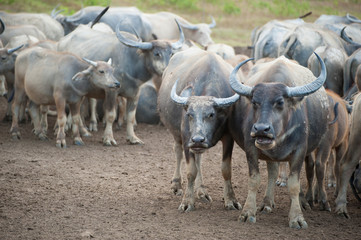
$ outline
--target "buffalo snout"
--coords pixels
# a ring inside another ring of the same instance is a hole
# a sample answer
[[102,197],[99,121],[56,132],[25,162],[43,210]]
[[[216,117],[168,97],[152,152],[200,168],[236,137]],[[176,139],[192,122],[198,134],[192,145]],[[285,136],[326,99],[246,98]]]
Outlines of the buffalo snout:
[[191,139],[192,143],[197,144],[204,143],[205,139],[206,138],[200,135],[195,135],[197,136],[193,136]]

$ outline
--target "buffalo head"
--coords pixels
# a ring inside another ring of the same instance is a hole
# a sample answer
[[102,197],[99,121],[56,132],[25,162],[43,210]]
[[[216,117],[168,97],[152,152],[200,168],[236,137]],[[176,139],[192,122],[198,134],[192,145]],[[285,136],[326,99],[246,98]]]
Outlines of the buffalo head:
[[10,71],[13,69],[14,69],[15,63],[15,62],[17,55],[18,54],[14,53],[25,45],[23,44],[19,46],[14,48],[9,49],[5,47],[0,49],[0,74]]
[[253,87],[242,84],[237,79],[236,75],[240,67],[251,59],[246,60],[240,63],[233,71],[230,76],[230,83],[233,90],[237,93],[248,98],[252,106],[250,106],[251,110],[253,125],[249,135],[255,139],[255,144],[257,148],[264,150],[268,150],[273,148],[287,136],[291,134],[298,125],[296,124],[285,132],[284,131],[286,124],[290,121],[292,113],[297,106],[299,106],[301,100],[306,96],[315,92],[322,87],[326,79],[326,68],[322,59],[315,53],[321,65],[321,72],[319,77],[315,80],[303,86],[290,87],[277,81],[278,78],[284,78],[287,73],[283,71],[285,67],[280,66],[276,69],[272,69],[272,73],[266,77],[276,81],[258,83]]
[[173,42],[166,40],[155,40],[148,42],[135,41],[135,40],[126,37],[120,30],[120,25],[119,23],[116,30],[116,34],[120,42],[121,42],[127,46],[140,49],[143,53],[147,62],[147,67],[153,72],[161,76],[168,64],[170,59],[176,51],[180,49],[183,45],[184,41],[184,35],[182,29],[179,24],[177,20],[175,20],[178,26],[180,33],[180,38],[177,42]]
[[187,39],[191,40],[198,43],[203,47],[207,47],[209,45],[214,43],[210,36],[212,31],[211,32],[211,28],[213,28],[216,26],[216,22],[214,18],[212,16],[212,23],[210,24],[201,23],[199,24],[188,24],[182,23],[180,24],[182,28],[186,29],[186,33]]
[[182,122],[182,128],[185,128],[189,131],[185,131],[185,144],[195,153],[201,153],[214,145],[213,139],[215,139],[215,135],[223,131],[222,127],[227,119],[227,108],[239,99],[239,95],[237,94],[227,98],[218,98],[211,96],[190,96],[192,91],[192,87],[185,88],[182,92],[180,97],[176,92],[178,79],[173,86],[171,92],[171,99],[176,103],[182,106],[185,111]]

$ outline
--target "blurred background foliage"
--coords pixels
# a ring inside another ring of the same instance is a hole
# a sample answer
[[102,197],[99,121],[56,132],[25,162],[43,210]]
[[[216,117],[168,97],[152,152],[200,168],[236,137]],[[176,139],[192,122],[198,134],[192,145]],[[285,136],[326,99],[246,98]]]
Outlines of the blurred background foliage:
[[281,19],[296,18],[303,15],[308,12],[312,11],[312,15],[303,20],[307,22],[312,22],[322,14],[345,16],[348,13],[361,19],[361,0],[320,0],[316,1],[304,0],[274,0],[270,1],[266,0],[131,0],[30,0],[0,0],[0,10],[11,12],[41,12],[50,14],[53,8],[59,4],[59,8],[64,10],[63,15],[70,15],[81,9],[82,6],[90,6],[94,5],[103,6],[135,6],[144,12],[170,11],[178,14],[193,23],[205,22],[210,23],[212,15],[216,19],[217,23],[217,27],[213,30],[212,36],[215,41],[229,44],[233,46],[237,46],[250,44],[250,38],[252,30],[256,27],[260,26],[273,19]]

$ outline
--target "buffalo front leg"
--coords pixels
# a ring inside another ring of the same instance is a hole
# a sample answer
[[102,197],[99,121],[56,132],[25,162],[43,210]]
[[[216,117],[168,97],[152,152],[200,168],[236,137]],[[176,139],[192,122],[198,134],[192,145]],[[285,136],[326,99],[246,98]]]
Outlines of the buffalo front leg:
[[127,98],[126,111],[126,121],[127,137],[127,141],[131,144],[144,144],[144,142],[138,138],[135,134],[134,130],[135,118],[136,112],[136,108],[139,96],[139,93],[138,93],[136,98]]
[[195,179],[197,175],[197,167],[195,162],[195,158],[194,154],[190,153],[188,148],[185,152],[186,158],[187,178],[187,187],[181,203],[178,209],[184,212],[188,212],[194,210],[195,199],[194,192]]
[[67,119],[65,111],[65,106],[66,104],[65,99],[62,98],[61,94],[55,93],[54,96],[57,112],[57,120],[58,130],[56,140],[56,147],[61,148],[65,148],[67,147],[66,143],[65,127],[67,120]]
[[172,179],[171,184],[171,188],[174,194],[179,196],[183,195],[182,185],[181,168],[181,164],[183,157],[183,149],[182,144],[177,141],[176,140],[173,148],[175,153],[176,159],[176,166]]
[[233,146],[234,144],[233,139],[229,136],[227,136],[222,139],[223,151],[221,170],[224,181],[224,190],[223,194],[224,198],[224,205],[227,210],[241,210],[242,206],[238,201],[235,196],[235,194],[232,185],[232,162],[231,162]]
[[202,200],[205,202],[212,202],[212,198],[209,195],[203,183],[203,179],[201,165],[201,154],[195,154],[195,162],[197,169],[197,175],[195,181],[195,191],[197,198]]
[[280,169],[279,165],[283,164],[284,162],[280,164],[277,162],[267,162],[267,163],[268,183],[264,198],[262,203],[260,207],[260,211],[267,213],[270,213],[275,206],[274,199],[274,195],[275,183],[277,178],[279,167]]
[[89,98],[90,113],[90,117],[89,130],[92,131],[96,132],[98,131],[97,124],[97,113],[96,109],[97,101],[95,98]]
[[308,227],[307,223],[304,218],[303,215],[300,204],[300,181],[299,177],[303,162],[305,158],[301,153],[297,154],[296,152],[297,157],[298,155],[298,158],[294,158],[289,162],[290,166],[290,174],[288,180],[288,188],[290,196],[291,201],[291,205],[289,215],[289,227],[299,229]]

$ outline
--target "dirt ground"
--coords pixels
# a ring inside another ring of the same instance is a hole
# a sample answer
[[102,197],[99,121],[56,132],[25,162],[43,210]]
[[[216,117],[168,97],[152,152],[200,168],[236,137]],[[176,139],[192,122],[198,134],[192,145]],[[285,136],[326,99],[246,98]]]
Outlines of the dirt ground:
[[[242,223],[237,221],[240,211],[228,211],[224,209],[222,200],[223,190],[223,182],[220,170],[221,162],[221,143],[204,154],[203,163],[204,181],[213,200],[212,204],[196,201],[195,211],[188,213],[182,213],[177,210],[182,198],[173,194],[170,189],[170,182],[175,165],[172,148],[174,140],[164,127],[141,124],[137,126],[136,133],[146,144],[141,146],[126,145],[125,128],[115,131],[115,138],[119,145],[115,147],[103,147],[101,141],[103,129],[84,140],[87,145],[82,147],[72,145],[71,137],[67,137],[68,149],[56,149],[54,135],[49,131],[49,141],[44,142],[36,139],[32,132],[30,123],[21,124],[22,140],[11,142],[9,132],[10,122],[0,122],[0,239],[8,240],[15,239],[153,239],[337,239],[361,239],[361,205],[349,190],[348,197],[348,209],[351,216],[349,220],[336,216],[334,212],[322,212],[317,209],[303,212],[310,228],[303,230],[293,230],[288,227],[288,215],[290,200],[286,188],[277,187],[275,197],[276,207],[271,214],[258,214],[256,224]],[[233,182],[237,198],[243,206],[246,198],[248,171],[244,152],[236,146],[233,156]],[[265,163],[261,162],[262,183],[256,202],[261,203],[266,183],[266,172]],[[0,99],[0,120],[4,117],[5,99]],[[332,207],[334,203],[333,189],[327,189]],[[50,130],[53,126],[56,117],[49,117]],[[305,186],[304,172],[301,185]]]

